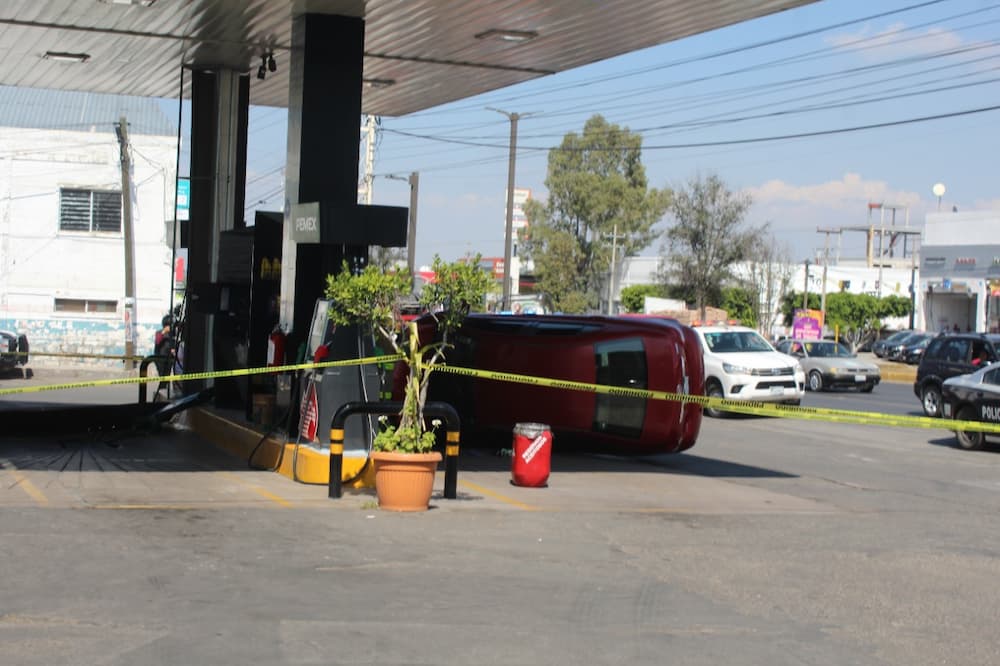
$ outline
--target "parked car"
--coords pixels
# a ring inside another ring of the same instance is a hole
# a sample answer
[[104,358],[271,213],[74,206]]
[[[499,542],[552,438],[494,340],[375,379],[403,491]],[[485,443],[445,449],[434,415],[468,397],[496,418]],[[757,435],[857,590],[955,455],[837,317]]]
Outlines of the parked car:
[[882,358],[887,357],[889,348],[894,345],[902,342],[905,338],[917,332],[911,329],[906,329],[895,332],[885,338],[875,341],[872,346],[872,351],[877,357]]
[[930,417],[939,417],[941,413],[943,383],[948,379],[977,371],[983,365],[996,362],[1000,356],[1000,334],[960,333],[958,334],[940,334],[931,340],[921,358],[913,387],[915,395],[920,399],[924,413]]
[[[753,329],[737,326],[700,326],[694,328],[702,345],[705,374],[705,392],[707,396],[738,400],[749,400],[800,405],[805,389],[805,376],[802,366],[796,359],[778,351]],[[713,417],[720,417],[723,411],[706,407],[705,413]]]
[[883,358],[894,360],[894,356],[897,356],[903,347],[911,340],[916,341],[922,338],[926,333],[919,331],[911,331],[904,336],[886,345],[884,349],[884,354]]
[[777,350],[798,359],[805,373],[807,380],[807,388],[813,392],[838,387],[855,387],[864,392],[871,392],[880,381],[880,370],[878,366],[861,360],[842,343],[824,340],[787,339],[777,344]]
[[0,329],[0,374],[6,374],[15,370],[20,370],[22,375],[24,374],[23,366],[27,365],[28,361],[29,344],[26,335]]
[[[953,377],[945,380],[942,385],[942,412],[944,417],[965,421],[982,421],[1000,424],[1000,364],[994,364],[972,373]],[[986,434],[982,432],[956,430],[957,443],[961,448],[971,450],[982,448],[986,441]]]
[[890,346],[888,352],[887,357],[889,360],[903,363],[906,359],[907,353],[918,345],[923,344],[926,348],[926,342],[933,338],[934,334],[923,332],[914,332],[901,341]]
[[900,349],[895,360],[905,363],[913,365],[919,364],[923,354],[930,342],[935,337],[930,334],[924,334],[918,338],[910,338],[908,342]]

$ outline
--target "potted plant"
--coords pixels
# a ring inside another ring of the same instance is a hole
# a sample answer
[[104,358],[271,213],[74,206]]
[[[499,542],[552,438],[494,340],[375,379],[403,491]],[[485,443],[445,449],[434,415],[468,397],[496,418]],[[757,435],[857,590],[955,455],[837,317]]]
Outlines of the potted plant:
[[[400,307],[404,298],[411,295],[411,277],[407,271],[400,269],[383,270],[371,264],[358,274],[352,274],[346,265],[338,275],[327,276],[326,297],[330,300],[329,315],[336,325],[358,326],[378,344],[384,344],[403,357],[408,369],[401,409],[395,422],[382,418],[373,443],[372,461],[375,469],[376,487],[380,507],[393,510],[424,510],[428,508],[436,468],[441,459],[440,453],[434,451],[436,422],[428,424],[423,416],[431,370],[429,366],[443,361],[448,347],[448,335],[460,326],[470,309],[481,306],[494,279],[480,267],[479,255],[465,260],[448,263],[435,256],[432,268],[436,278],[424,286],[417,298],[420,306],[437,320],[441,342],[422,344],[415,321],[405,325]],[[416,500],[398,497],[399,486],[407,493],[417,493]]]

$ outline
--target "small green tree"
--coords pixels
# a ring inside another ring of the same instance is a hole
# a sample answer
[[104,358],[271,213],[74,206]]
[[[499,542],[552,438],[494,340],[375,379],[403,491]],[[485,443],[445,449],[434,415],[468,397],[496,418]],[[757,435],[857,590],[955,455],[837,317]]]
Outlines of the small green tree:
[[[888,317],[897,317],[909,314],[910,308],[910,300],[895,295],[881,298],[868,294],[857,294],[846,292],[827,294],[826,302],[825,327],[839,331],[840,337],[855,349],[873,340],[882,326],[882,320]],[[793,292],[785,295],[782,301],[782,310],[786,326],[793,325],[794,311],[802,307],[802,294]],[[820,309],[821,295],[810,293],[808,297],[808,309]]]
[[662,285],[639,284],[622,288],[620,294],[621,303],[627,313],[640,313],[644,311],[645,299],[647,296],[654,297],[664,297],[665,292]]
[[757,313],[758,309],[755,305],[756,297],[754,293],[744,287],[726,287],[721,290],[721,299],[718,306],[726,311],[728,318],[739,320],[742,325],[753,328],[757,328]]
[[416,322],[410,322],[404,339],[404,324],[400,310],[401,298],[410,292],[412,281],[408,271],[391,269],[386,270],[371,264],[358,274],[352,274],[345,262],[341,272],[327,277],[326,297],[330,299],[329,316],[337,325],[368,327],[373,335],[388,343],[395,352],[404,356],[409,368],[403,403],[398,426],[385,425],[374,441],[375,448],[382,451],[424,452],[432,450],[435,440],[434,432],[426,428],[423,413],[431,371],[430,366],[443,360],[449,334],[459,327],[470,310],[481,309],[488,289],[493,285],[493,279],[479,264],[481,257],[477,256],[468,260],[448,263],[435,256],[433,264],[435,281],[425,286],[418,298],[422,308],[433,313],[442,336],[442,342],[421,346]]

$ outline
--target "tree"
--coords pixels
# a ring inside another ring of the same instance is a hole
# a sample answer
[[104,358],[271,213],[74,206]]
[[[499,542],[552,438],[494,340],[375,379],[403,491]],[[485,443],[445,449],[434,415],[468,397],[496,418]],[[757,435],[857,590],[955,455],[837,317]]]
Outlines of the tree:
[[525,208],[530,232],[521,236],[522,253],[533,260],[539,291],[544,294],[547,306],[553,311],[580,312],[597,309],[611,269],[612,247],[614,243],[616,264],[624,257],[636,254],[650,244],[655,237],[652,227],[664,215],[670,199],[670,191],[649,188],[641,158],[641,136],[609,123],[598,114],[586,121],[582,135],[571,132],[565,136],[560,147],[550,151],[546,184],[549,194],[547,202],[529,201]]
[[644,311],[645,301],[645,297],[663,297],[665,292],[661,285],[639,284],[622,288],[620,293],[621,303],[626,312],[633,313],[640,313]]
[[779,301],[788,290],[791,282],[792,266],[788,247],[778,242],[774,235],[766,232],[766,225],[757,236],[752,239],[752,245],[747,261],[743,264],[740,277],[741,281],[755,297],[751,306],[756,327],[762,334],[769,337],[781,314]]
[[448,264],[435,255],[433,265],[436,279],[421,291],[419,302],[437,321],[438,330],[442,332],[442,342],[422,345],[415,322],[410,322],[405,337],[403,332],[404,324],[400,308],[401,299],[409,293],[412,282],[410,273],[404,269],[383,269],[371,263],[362,271],[353,275],[346,262],[339,274],[327,276],[325,294],[330,300],[328,315],[337,326],[366,326],[365,334],[373,335],[385,342],[406,360],[409,371],[398,425],[383,427],[374,440],[375,449],[384,451],[427,452],[433,447],[435,440],[433,429],[427,429],[423,415],[432,365],[443,360],[448,346],[448,334],[459,327],[469,311],[482,308],[487,291],[494,283],[492,276],[480,267],[480,255]]
[[760,230],[743,228],[744,217],[751,204],[749,195],[731,193],[718,176],[713,174],[705,178],[697,176],[690,180],[686,187],[674,193],[669,211],[676,222],[666,232],[666,264],[661,271],[661,279],[689,288],[694,295],[695,304],[703,320],[708,302],[719,302],[722,284],[731,277],[734,264],[748,257],[754,239],[760,235]]
[[[846,292],[827,294],[825,323],[825,328],[838,330],[840,338],[856,349],[874,340],[881,327],[883,318],[909,315],[910,303],[908,299],[894,295],[882,298],[867,294],[857,294]],[[801,308],[802,294],[790,293],[783,298],[782,310],[785,315],[786,325],[792,325],[795,310]],[[819,295],[810,293],[808,304],[810,309],[819,309]]]
[[726,311],[728,318],[739,320],[742,325],[753,328],[758,325],[757,312],[758,308],[755,308],[756,294],[750,290],[743,287],[726,287],[721,290],[721,296],[718,307]]

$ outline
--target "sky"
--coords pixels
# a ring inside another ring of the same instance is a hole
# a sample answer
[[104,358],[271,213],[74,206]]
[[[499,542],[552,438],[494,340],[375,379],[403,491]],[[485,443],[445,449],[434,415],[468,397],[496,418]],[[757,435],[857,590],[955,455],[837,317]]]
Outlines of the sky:
[[[1000,0],[896,1],[828,0],[405,116],[380,118],[374,173],[373,204],[409,206],[410,192],[405,176],[419,172],[417,264],[429,264],[436,254],[449,261],[468,254],[503,257],[510,122],[493,108],[520,114],[515,183],[544,200],[548,149],[558,146],[568,132],[578,133],[594,113],[643,137],[642,157],[650,187],[679,189],[696,176],[716,173],[731,190],[749,193],[753,202],[745,220],[749,226],[767,224],[793,261],[817,258],[827,237],[816,230],[882,223],[870,203],[884,204],[885,223],[920,228],[928,211],[1000,209],[996,160],[1000,149]],[[252,107],[248,153],[247,217],[251,220],[255,209],[281,211],[286,124],[284,109]],[[830,241],[831,255],[855,259],[864,255],[864,233],[847,231]],[[642,255],[659,255],[663,240],[656,240]],[[931,190],[938,182],[946,187],[940,201]],[[668,215],[656,228],[666,230],[671,221]]]

